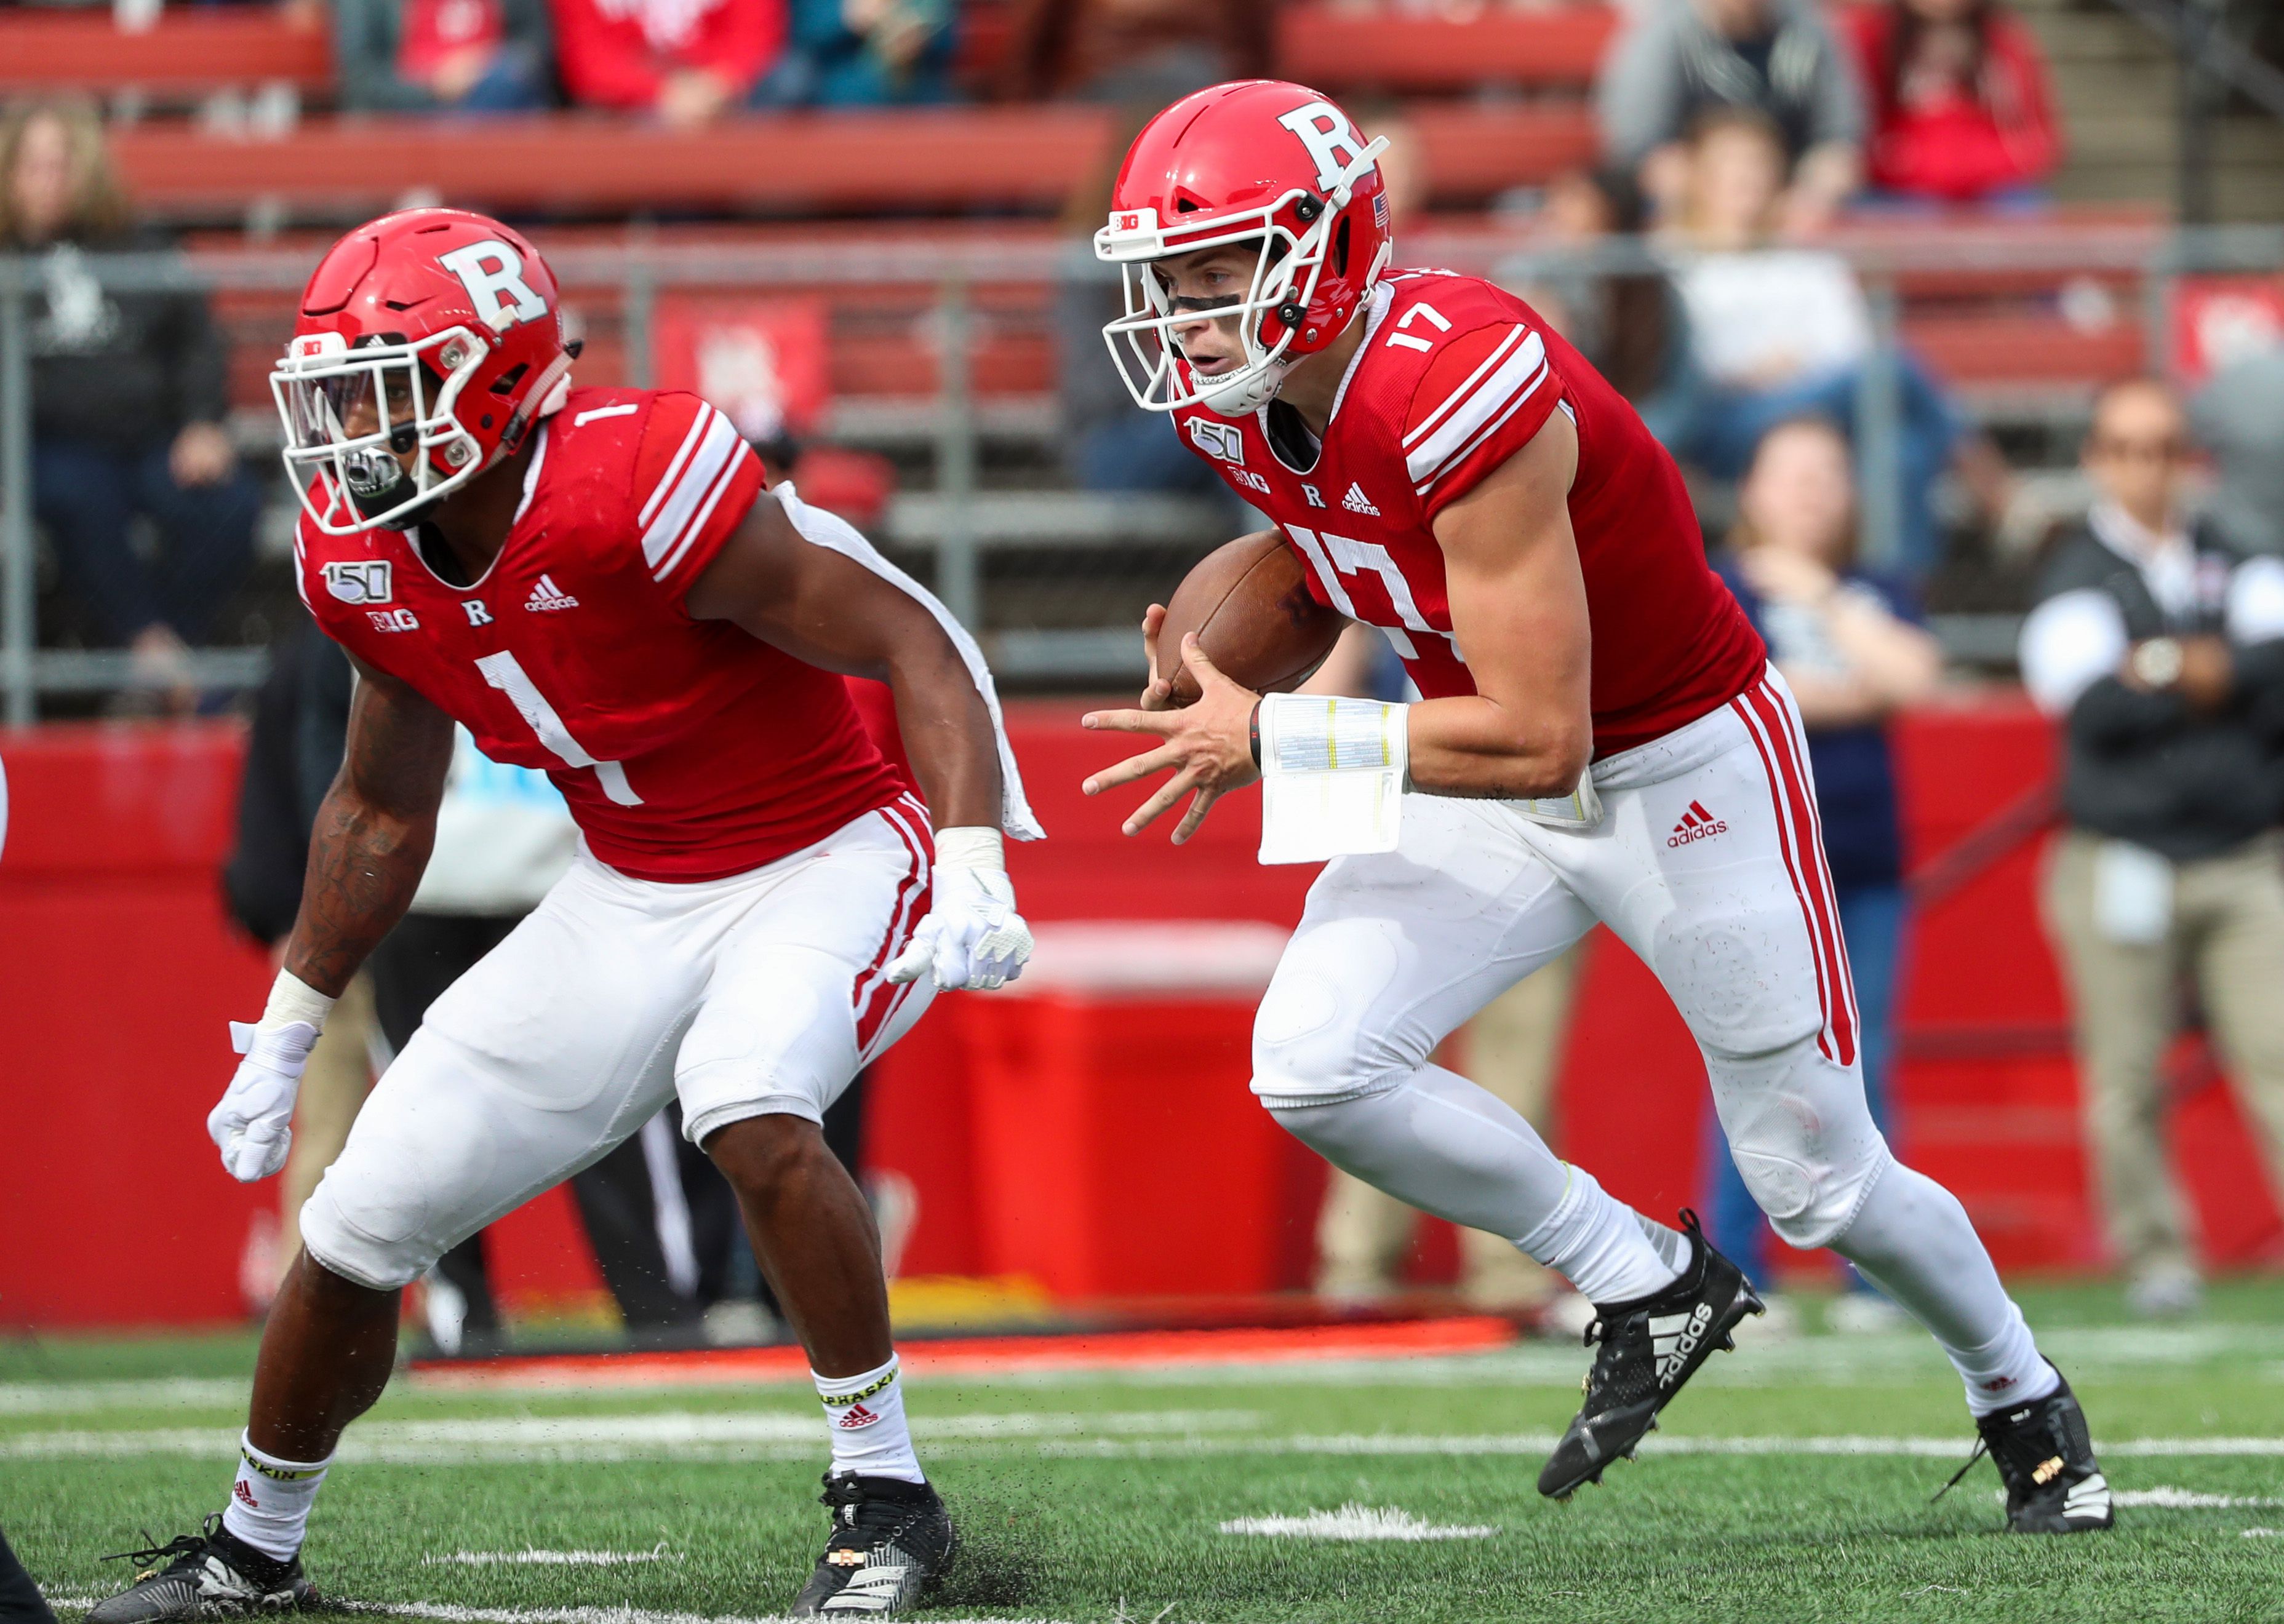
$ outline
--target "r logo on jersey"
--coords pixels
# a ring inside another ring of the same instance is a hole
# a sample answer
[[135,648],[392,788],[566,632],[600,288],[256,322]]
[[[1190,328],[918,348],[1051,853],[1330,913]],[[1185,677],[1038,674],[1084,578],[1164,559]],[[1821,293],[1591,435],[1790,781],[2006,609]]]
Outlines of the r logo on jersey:
[[521,256],[506,244],[493,238],[458,247],[438,256],[440,262],[463,283],[479,316],[497,332],[547,314],[546,301],[525,281]]
[[392,597],[392,564],[387,559],[337,560],[325,563],[323,573],[329,593],[340,601],[353,605],[387,604]]
[[1303,143],[1317,166],[1319,190],[1327,193],[1356,181],[1373,168],[1373,160],[1366,155],[1366,143],[1339,107],[1327,101],[1317,101],[1281,115],[1279,121]]
[[1313,507],[1323,508],[1326,505],[1319,489],[1314,483],[1302,482],[1300,487],[1307,502]]
[[494,618],[483,600],[462,600],[462,606],[467,616],[470,627],[483,627],[493,623]]
[[1209,455],[1241,466],[1245,461],[1244,442],[1241,430],[1237,425],[1214,422],[1202,418],[1193,418],[1189,420],[1190,436],[1198,447]]

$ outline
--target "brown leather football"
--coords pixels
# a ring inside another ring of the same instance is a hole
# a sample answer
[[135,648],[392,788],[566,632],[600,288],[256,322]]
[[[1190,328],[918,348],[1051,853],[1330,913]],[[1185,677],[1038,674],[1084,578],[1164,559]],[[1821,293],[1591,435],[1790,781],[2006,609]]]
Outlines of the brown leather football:
[[1193,631],[1216,666],[1232,680],[1258,693],[1289,691],[1305,680],[1326,657],[1346,623],[1343,616],[1311,597],[1302,560],[1276,530],[1245,535],[1216,550],[1191,570],[1170,599],[1158,644],[1161,661],[1171,665],[1172,704],[1185,707],[1201,697],[1195,677],[1180,667],[1181,638]]

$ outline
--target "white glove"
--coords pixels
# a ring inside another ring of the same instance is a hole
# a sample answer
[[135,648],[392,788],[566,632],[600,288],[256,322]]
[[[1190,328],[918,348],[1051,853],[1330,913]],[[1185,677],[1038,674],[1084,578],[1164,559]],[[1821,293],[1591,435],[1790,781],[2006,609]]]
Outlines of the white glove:
[[1018,979],[1033,949],[1032,933],[1016,910],[1012,883],[1003,869],[970,866],[940,859],[933,878],[934,898],[931,910],[917,927],[908,948],[888,966],[888,980],[900,984],[915,980],[932,968],[939,989],[989,989]]
[[299,1019],[274,1028],[230,1022],[233,1049],[245,1057],[224,1094],[207,1119],[207,1132],[221,1151],[224,1167],[240,1183],[253,1183],[279,1172],[287,1159],[291,1139],[290,1125],[301,1075],[318,1037],[317,1027]]

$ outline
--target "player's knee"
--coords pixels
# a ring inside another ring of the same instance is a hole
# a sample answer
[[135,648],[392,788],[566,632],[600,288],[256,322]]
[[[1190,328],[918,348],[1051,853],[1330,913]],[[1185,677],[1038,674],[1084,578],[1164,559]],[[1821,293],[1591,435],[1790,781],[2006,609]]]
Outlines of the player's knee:
[[819,1155],[829,1158],[818,1123],[806,1117],[780,1112],[738,1118],[700,1136],[699,1144],[734,1189],[759,1195],[785,1186]]
[[1727,1144],[1741,1178],[1780,1238],[1803,1250],[1829,1245],[1846,1227],[1892,1157],[1865,1099],[1860,1072],[1826,1060],[1809,1037],[1785,1052],[1745,1062],[1715,1063],[1712,1067],[1716,1097]]
[[1388,1086],[1410,1070],[1381,1046],[1365,1042],[1353,1019],[1346,1019],[1339,990],[1326,979],[1310,972],[1293,973],[1280,971],[1257,1011],[1253,1035],[1253,1089],[1272,1111],[1286,1104],[1303,1105],[1368,1094]]
[[1877,1134],[1844,1159],[1811,1160],[1774,1147],[1733,1142],[1731,1151],[1740,1176],[1779,1237],[1790,1245],[1805,1251],[1829,1245],[1845,1231],[1892,1156]]
[[495,1152],[493,1136],[478,1112],[460,1111],[449,1122],[421,1113],[403,1122],[387,1121],[354,1134],[340,1159],[328,1169],[299,1215],[304,1245],[320,1264],[356,1284],[383,1291],[399,1289],[426,1273],[443,1253],[487,1220]]

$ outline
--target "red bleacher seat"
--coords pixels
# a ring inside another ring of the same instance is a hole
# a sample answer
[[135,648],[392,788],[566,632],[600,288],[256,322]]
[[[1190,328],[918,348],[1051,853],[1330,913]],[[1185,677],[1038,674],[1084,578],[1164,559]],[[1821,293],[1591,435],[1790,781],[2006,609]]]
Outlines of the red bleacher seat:
[[1358,90],[1401,92],[1462,90],[1478,86],[1579,90],[1591,83],[1618,21],[1614,9],[1600,4],[1582,3],[1528,9],[1484,8],[1466,18],[1422,17],[1310,2],[1281,9],[1276,30],[1277,70],[1284,76],[1337,94]]
[[286,82],[314,93],[331,83],[331,41],[323,27],[301,27],[270,8],[225,8],[168,11],[150,28],[131,32],[116,27],[109,11],[64,12],[20,9],[0,10],[0,91],[11,93],[71,89],[105,93],[132,90],[162,97],[195,95],[227,86]]

